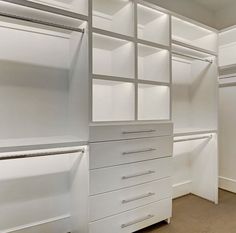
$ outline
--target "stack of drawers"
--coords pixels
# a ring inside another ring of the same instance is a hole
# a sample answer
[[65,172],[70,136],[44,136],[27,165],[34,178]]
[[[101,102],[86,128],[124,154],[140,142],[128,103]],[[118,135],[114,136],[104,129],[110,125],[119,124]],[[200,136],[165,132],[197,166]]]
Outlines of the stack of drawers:
[[173,129],[171,123],[162,123],[158,124],[137,124],[90,126],[90,216],[89,223],[90,233],[130,233],[167,219],[171,218],[172,206],[172,199],[171,176],[173,141]]

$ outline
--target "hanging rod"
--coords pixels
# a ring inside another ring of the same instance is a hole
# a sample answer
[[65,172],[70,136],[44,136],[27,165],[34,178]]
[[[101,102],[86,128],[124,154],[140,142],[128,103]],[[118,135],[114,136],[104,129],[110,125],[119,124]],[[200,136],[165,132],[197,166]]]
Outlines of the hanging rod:
[[62,9],[58,8],[59,7],[50,6],[40,3],[28,1],[29,0],[0,0],[0,1],[5,2],[6,2],[17,5],[25,7],[30,8],[47,12],[55,14],[72,18],[76,19],[85,20],[87,21],[89,19],[87,19],[88,17],[84,15],[82,15],[78,13]]
[[179,139],[174,140],[174,143],[182,142],[189,141],[197,140],[204,139],[211,139],[212,137],[212,135],[208,136],[196,137],[192,138],[194,137],[191,138]]
[[172,54],[173,54],[185,57],[190,58],[197,60],[204,61],[204,62],[213,63],[213,61],[208,59],[204,59],[189,55],[188,55],[181,53],[173,51],[172,50]]
[[54,156],[63,154],[80,153],[84,153],[85,151],[81,147],[79,148],[73,147],[75,148],[60,148],[56,149],[38,150],[26,151],[12,152],[0,153],[0,160],[6,160],[21,159],[39,157]]
[[24,21],[24,22],[28,22],[37,24],[41,25],[48,26],[61,29],[65,29],[66,30],[79,32],[84,33],[84,29],[72,27],[64,25],[54,23],[45,21],[43,21],[31,18],[15,15],[3,12],[0,12],[0,16],[1,16],[13,19]]

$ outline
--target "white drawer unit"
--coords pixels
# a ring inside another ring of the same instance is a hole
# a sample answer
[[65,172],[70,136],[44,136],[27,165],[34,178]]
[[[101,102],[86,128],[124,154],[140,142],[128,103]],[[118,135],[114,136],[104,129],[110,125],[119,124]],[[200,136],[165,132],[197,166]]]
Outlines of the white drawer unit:
[[163,220],[170,219],[172,210],[172,180],[171,182],[172,168],[173,140],[173,128],[172,123],[137,123],[121,124],[117,123],[112,125],[104,124],[90,126],[90,195],[89,199],[90,205],[89,209],[90,233],[104,233],[108,232],[117,233],[130,233],[146,227]]
[[172,202],[171,198],[168,198],[139,208],[116,215],[98,221],[90,222],[90,233],[130,233],[146,227],[168,218],[171,216],[171,204]]
[[134,124],[120,125],[121,124],[114,125],[94,125],[90,126],[90,142],[98,142],[116,140],[130,139],[137,138],[148,137],[165,136],[172,135],[173,130],[173,126],[172,123],[161,123],[157,124],[146,123],[142,124]]
[[170,198],[172,194],[171,182],[171,178],[167,178],[159,180],[127,188],[116,191],[109,192],[104,194],[96,195],[90,197],[90,221],[93,221],[113,215],[148,204],[154,202],[167,198]]
[[152,159],[170,156],[172,156],[173,140],[173,136],[166,136],[162,137],[146,138],[120,141],[114,141],[98,143],[91,143],[90,148],[90,167],[91,169],[104,167],[123,164]]
[[128,187],[147,182],[171,176],[171,158],[163,158],[161,159],[149,160],[147,161],[129,164],[100,169],[90,170],[90,194],[92,195],[97,194]]

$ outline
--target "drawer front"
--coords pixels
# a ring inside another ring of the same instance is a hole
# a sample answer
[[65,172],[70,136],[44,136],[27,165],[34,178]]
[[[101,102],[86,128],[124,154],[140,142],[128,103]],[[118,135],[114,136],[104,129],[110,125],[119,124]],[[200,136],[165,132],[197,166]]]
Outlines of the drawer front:
[[130,233],[141,229],[156,223],[162,221],[171,217],[172,207],[172,201],[169,197],[169,199],[165,199],[158,202],[155,202],[151,204],[117,215],[97,221],[91,222],[89,225],[90,229],[89,233]]
[[90,171],[90,195],[97,194],[128,187],[144,183],[171,176],[172,158],[168,157],[169,158],[164,158],[129,164],[118,166],[111,167],[107,168],[95,169]]
[[166,178],[160,180],[140,185],[135,186],[117,191],[110,192],[103,194],[92,196],[90,198],[90,221],[94,221],[103,218],[136,208],[154,202],[167,198],[171,198],[172,194],[171,178]]
[[99,168],[103,167],[123,164],[158,158],[172,156],[173,150],[173,137],[169,136],[163,136],[165,137],[160,137],[140,139],[136,139],[120,141],[115,141],[95,143],[90,143],[90,169]]
[[168,136],[173,134],[173,124],[171,123],[162,123],[158,124],[140,124],[120,125],[94,126],[90,126],[90,142],[108,141],[113,140],[117,140],[128,139],[146,137],[164,136]]

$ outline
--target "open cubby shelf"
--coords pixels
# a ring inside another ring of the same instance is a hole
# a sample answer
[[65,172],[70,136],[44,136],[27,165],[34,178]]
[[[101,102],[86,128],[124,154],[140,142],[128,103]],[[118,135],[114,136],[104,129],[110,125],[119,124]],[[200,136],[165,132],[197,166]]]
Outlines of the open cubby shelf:
[[117,33],[126,35],[133,36],[134,32],[134,4],[132,1],[114,0],[108,0],[110,1],[102,0],[92,0],[93,2],[93,27]]
[[138,26],[137,24],[138,30],[138,38],[144,40],[168,46],[169,44],[169,16],[166,14],[152,8],[139,4],[138,5],[138,13],[137,11],[138,17]]
[[161,49],[139,44],[138,47],[138,78],[144,80],[156,81],[160,82],[164,82],[168,83],[170,80],[170,71],[169,69],[170,65],[170,61],[169,52],[166,50]]
[[113,76],[123,77],[130,78],[134,78],[134,45],[132,42],[102,35],[93,33],[93,74]]
[[170,118],[170,91],[168,86],[160,86],[145,84],[139,84],[138,87],[138,120],[169,120]]
[[208,50],[212,52],[217,52],[217,33],[205,28],[195,24],[179,18],[175,17],[172,16],[172,40],[173,40],[184,43],[188,45],[193,45],[191,46],[202,48],[200,49]]

